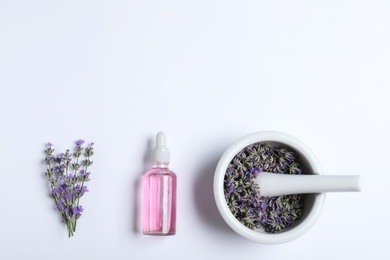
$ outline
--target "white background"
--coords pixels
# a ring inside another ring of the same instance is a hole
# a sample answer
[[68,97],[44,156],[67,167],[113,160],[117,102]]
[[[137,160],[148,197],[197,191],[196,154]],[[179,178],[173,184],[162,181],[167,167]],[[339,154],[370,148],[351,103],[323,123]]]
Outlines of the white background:
[[[0,259],[309,259],[389,259],[389,168],[390,124],[389,120],[390,52],[390,3],[386,1],[226,1],[10,1],[0,0],[0,184]],[[212,191],[213,173],[219,158],[228,146],[245,135],[260,130],[278,130],[291,134],[305,142],[316,154],[326,174],[359,174],[365,177],[365,190],[361,193],[328,194],[322,215],[314,227],[297,240],[277,246],[261,245],[238,236],[225,224],[216,208]],[[89,193],[81,200],[86,212],[79,221],[75,237],[69,238],[51,199],[44,175],[43,151],[46,141],[54,142],[57,151],[63,151],[79,138],[95,142],[95,154]],[[140,232],[139,180],[150,164],[149,154],[156,133],[161,130],[166,131],[171,152],[171,169],[178,174],[178,208],[177,235],[172,237],[145,237]]]

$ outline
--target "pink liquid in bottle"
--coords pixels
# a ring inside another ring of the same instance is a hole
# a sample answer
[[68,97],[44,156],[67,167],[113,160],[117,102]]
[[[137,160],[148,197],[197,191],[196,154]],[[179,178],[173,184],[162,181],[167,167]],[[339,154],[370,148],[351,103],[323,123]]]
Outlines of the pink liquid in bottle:
[[165,146],[165,134],[161,132],[157,134],[156,147],[153,152],[153,168],[144,175],[143,220],[143,234],[148,235],[174,235],[176,232],[176,193],[177,179],[175,173],[174,173],[168,169],[169,159],[169,151]]

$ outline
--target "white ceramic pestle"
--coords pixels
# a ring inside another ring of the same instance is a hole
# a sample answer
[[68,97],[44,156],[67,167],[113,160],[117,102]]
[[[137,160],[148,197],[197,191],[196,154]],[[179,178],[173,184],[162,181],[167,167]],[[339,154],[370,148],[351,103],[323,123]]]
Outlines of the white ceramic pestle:
[[255,179],[254,181],[258,186],[260,190],[260,195],[269,197],[293,194],[320,193],[333,192],[351,192],[361,191],[360,176],[358,175],[299,175],[281,174],[265,172],[261,172]]

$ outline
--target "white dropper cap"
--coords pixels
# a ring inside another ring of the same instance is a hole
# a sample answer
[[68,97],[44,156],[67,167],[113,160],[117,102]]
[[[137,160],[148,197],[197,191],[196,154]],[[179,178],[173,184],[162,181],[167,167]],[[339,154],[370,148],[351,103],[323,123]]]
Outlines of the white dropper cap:
[[170,159],[170,155],[169,150],[166,146],[166,134],[163,132],[159,132],[156,136],[156,146],[153,151],[152,156],[152,162],[163,163],[169,163]]

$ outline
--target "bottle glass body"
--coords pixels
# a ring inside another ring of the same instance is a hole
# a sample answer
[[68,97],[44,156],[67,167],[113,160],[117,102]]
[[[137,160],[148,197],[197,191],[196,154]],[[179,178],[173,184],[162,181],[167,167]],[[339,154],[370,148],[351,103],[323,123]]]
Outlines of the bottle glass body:
[[168,164],[154,164],[152,169],[144,174],[144,184],[143,207],[143,233],[147,235],[174,235],[176,232],[176,193],[177,179],[175,173],[174,173],[168,169]]

